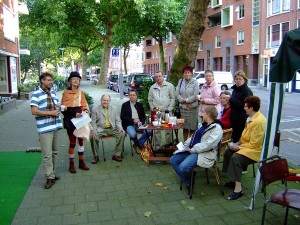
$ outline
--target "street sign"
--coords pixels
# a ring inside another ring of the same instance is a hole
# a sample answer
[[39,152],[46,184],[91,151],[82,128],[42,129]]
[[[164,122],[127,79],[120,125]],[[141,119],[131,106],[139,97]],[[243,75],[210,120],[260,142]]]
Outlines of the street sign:
[[119,57],[119,48],[113,48],[112,51],[112,57]]

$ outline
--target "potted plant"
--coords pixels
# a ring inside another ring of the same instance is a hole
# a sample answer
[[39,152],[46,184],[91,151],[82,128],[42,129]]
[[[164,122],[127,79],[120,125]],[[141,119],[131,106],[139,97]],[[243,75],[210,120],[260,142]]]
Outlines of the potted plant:
[[84,91],[84,94],[87,102],[89,106],[90,112],[91,112],[93,107],[94,101],[93,97],[89,95],[90,94]]

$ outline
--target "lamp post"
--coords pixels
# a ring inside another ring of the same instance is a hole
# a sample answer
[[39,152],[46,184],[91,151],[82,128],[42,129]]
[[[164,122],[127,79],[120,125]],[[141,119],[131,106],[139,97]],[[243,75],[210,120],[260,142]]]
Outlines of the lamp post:
[[58,48],[62,51],[62,55],[63,67],[63,72],[62,70],[63,75],[67,75],[65,73],[65,67],[64,56],[64,52],[65,48]]

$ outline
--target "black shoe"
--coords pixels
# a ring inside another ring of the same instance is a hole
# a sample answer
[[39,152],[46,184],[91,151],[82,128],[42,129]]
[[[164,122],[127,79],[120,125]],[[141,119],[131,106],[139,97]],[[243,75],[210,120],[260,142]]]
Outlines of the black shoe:
[[53,179],[47,179],[47,180],[44,186],[45,189],[49,189],[55,184],[55,180]]
[[233,192],[228,196],[228,200],[235,200],[243,196],[243,191],[239,191],[241,192]]
[[228,182],[224,184],[223,187],[230,188],[232,189],[235,188],[235,182]]

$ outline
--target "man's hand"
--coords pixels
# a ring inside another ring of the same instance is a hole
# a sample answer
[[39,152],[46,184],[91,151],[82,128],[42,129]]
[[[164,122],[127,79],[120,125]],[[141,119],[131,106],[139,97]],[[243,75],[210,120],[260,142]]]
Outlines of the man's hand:
[[180,102],[180,103],[185,104],[186,102],[186,100],[185,99],[181,99]]
[[138,124],[140,122],[139,118],[136,118],[132,121],[134,121],[134,124]]
[[126,133],[123,128],[119,128],[119,132],[125,134],[126,134]]
[[91,138],[96,138],[97,134],[93,132],[91,134]]
[[56,110],[47,111],[49,114],[49,116],[58,116],[60,114],[60,110],[58,109],[54,109]]

